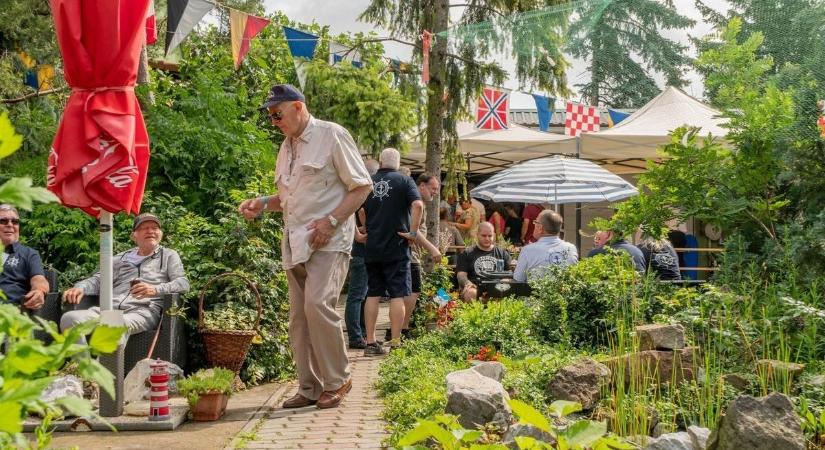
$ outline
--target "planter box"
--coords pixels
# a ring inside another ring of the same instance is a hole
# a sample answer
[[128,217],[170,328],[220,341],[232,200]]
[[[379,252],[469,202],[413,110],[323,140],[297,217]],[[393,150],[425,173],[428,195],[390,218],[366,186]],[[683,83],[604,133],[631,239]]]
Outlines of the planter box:
[[221,393],[206,393],[200,395],[196,404],[191,409],[193,420],[198,421],[211,421],[218,420],[224,414],[228,400],[228,396]]

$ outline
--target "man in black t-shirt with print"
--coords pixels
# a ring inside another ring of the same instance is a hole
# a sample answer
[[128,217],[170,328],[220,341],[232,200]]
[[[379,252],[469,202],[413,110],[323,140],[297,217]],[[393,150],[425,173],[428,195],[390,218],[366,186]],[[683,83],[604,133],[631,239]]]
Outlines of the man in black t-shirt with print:
[[478,297],[478,287],[483,273],[509,270],[511,258],[509,252],[494,245],[495,230],[492,224],[488,222],[482,222],[478,227],[477,244],[467,249],[459,255],[456,267],[456,275],[461,291],[461,298],[469,301]]
[[416,238],[424,206],[414,180],[398,172],[400,161],[400,153],[394,149],[386,149],[380,154],[379,162],[381,167],[373,177],[373,191],[363,205],[366,216],[366,228],[367,234],[365,259],[368,277],[368,291],[364,311],[366,326],[366,341],[365,356],[381,355],[385,350],[376,342],[375,331],[378,314],[378,305],[381,297],[386,291],[390,298],[391,348],[400,345],[400,339],[405,310],[404,297],[411,295],[410,260],[410,250],[408,239],[398,233],[405,233],[411,240]]

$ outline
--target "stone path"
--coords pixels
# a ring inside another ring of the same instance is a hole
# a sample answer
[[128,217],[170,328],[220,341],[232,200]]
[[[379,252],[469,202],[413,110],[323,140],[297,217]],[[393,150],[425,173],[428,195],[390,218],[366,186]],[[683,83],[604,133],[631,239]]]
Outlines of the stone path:
[[[379,366],[382,358],[371,357],[365,358],[362,350],[349,350],[353,386],[352,390],[338,408],[323,410],[312,407],[290,410],[281,409],[278,404],[273,404],[273,408],[253,430],[247,430],[247,434],[253,438],[245,443],[245,448],[250,450],[277,449],[332,449],[336,450],[359,449],[380,449],[382,440],[386,437],[385,423],[379,419],[383,404],[377,397],[372,386],[377,376]],[[388,327],[387,306],[382,303],[378,329],[382,330],[378,335],[383,337],[383,330]],[[294,394],[296,389],[294,384],[285,390],[282,400]],[[343,317],[342,301],[339,308]]]

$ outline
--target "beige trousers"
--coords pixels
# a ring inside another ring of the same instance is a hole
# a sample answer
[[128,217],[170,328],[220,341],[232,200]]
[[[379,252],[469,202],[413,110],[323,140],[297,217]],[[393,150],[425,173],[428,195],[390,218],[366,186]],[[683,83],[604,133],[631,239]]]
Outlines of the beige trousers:
[[343,252],[315,251],[308,261],[287,270],[290,305],[289,335],[297,370],[299,386],[298,393],[312,400],[317,400],[323,391],[334,391],[341,387],[349,378],[350,374],[343,333],[341,318],[335,309],[349,266],[349,255]]

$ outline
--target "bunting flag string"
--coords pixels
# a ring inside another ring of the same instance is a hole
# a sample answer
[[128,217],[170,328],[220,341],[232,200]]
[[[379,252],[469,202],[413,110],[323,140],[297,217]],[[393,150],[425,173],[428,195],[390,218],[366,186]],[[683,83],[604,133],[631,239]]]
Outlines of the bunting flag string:
[[329,45],[329,63],[332,67],[343,61],[348,61],[355,67],[362,68],[361,56],[359,51],[354,47],[348,47],[333,41],[331,41]]
[[552,116],[552,111],[555,104],[555,99],[536,94],[531,94],[534,99],[536,104],[539,126],[540,131],[546,132],[548,131]]
[[595,107],[577,103],[569,102],[566,105],[565,135],[576,137],[585,132],[598,132],[600,129],[600,115],[598,109]]
[[239,67],[243,59],[248,52],[250,47],[250,41],[262,31],[270,22],[268,19],[263,18],[252,15],[231,8],[230,13],[230,32],[232,52],[236,71]]

